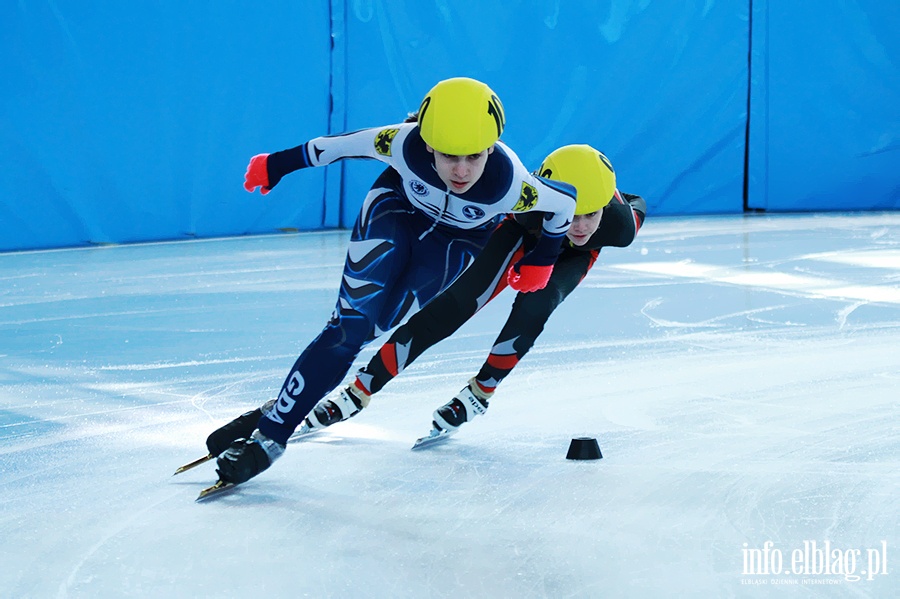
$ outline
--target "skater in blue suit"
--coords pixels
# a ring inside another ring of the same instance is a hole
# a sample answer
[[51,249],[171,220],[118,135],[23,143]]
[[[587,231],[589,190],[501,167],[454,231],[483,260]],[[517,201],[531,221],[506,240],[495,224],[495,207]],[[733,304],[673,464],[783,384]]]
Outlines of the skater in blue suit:
[[[558,250],[559,255],[548,284],[538,292],[517,294],[509,315],[480,370],[452,400],[433,412],[432,433],[421,442],[430,442],[455,433],[461,425],[484,413],[496,389],[534,345],[551,315],[588,274],[603,248],[630,246],[646,217],[646,203],[641,196],[618,192],[613,166],[602,153],[587,145],[568,145],[553,151],[541,165],[540,172],[544,177],[571,183],[577,190],[576,216]],[[304,422],[301,433],[317,430],[354,416],[361,410],[346,410],[350,398],[357,404],[367,406],[374,395],[429,348],[454,333],[508,285],[504,274],[542,235],[536,214],[508,216],[492,235],[490,241],[474,262],[453,284],[396,330],[365,367],[358,372],[356,379],[335,398],[322,400]]]
[[499,141],[506,119],[500,99],[486,84],[467,78],[442,80],[426,94],[417,113],[404,123],[314,139],[289,150],[253,156],[247,169],[245,189],[268,194],[286,174],[305,168],[326,165],[344,158],[372,158],[389,165],[368,192],[352,232],[335,310],[322,332],[304,350],[291,369],[276,399],[238,418],[211,434],[206,443],[211,455],[216,455],[220,481],[239,484],[263,471],[282,454],[289,437],[319,401],[340,383],[363,347],[447,288],[479,253],[504,214],[541,213],[541,240],[514,264],[508,275],[509,286],[523,292],[537,291],[547,284],[561,243],[574,217],[576,192],[571,185],[533,176],[510,148]]

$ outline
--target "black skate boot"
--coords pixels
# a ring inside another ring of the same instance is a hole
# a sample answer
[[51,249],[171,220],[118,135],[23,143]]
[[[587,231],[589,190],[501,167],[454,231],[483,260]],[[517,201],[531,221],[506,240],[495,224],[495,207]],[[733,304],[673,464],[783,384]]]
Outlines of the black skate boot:
[[454,432],[464,423],[470,421],[478,415],[484,414],[488,407],[488,401],[492,394],[485,393],[477,385],[473,378],[451,401],[433,412],[433,427],[439,431]]
[[217,471],[220,481],[234,485],[243,483],[265,470],[285,452],[285,446],[265,436],[258,430],[254,430],[249,438],[242,438],[233,442],[217,460]]
[[230,446],[235,440],[250,437],[257,426],[265,411],[269,410],[274,404],[276,400],[270,400],[259,408],[245,413],[218,429],[208,436],[206,443],[209,453],[214,456],[218,456]]

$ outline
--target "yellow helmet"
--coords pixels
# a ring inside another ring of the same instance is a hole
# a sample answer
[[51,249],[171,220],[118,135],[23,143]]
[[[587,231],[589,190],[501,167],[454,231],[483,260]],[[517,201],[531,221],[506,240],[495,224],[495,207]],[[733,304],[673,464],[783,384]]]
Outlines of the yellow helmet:
[[485,84],[470,78],[460,77],[441,81],[428,92],[422,102],[418,112],[418,124],[422,139],[434,149],[444,154],[461,156],[479,153],[491,147],[499,138],[505,126],[505,112],[497,95]]
[[546,157],[539,169],[539,176],[573,185],[577,190],[575,215],[589,214],[605,207],[613,197],[616,187],[615,171],[605,155],[588,145],[581,144],[564,146],[555,150]]

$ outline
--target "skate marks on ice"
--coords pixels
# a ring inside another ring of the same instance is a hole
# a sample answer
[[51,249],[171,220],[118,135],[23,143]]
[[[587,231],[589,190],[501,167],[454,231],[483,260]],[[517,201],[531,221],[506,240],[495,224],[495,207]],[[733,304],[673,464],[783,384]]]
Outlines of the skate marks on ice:
[[[2,452],[0,533],[12,551],[0,572],[0,586],[14,596],[247,595],[260,592],[260,577],[246,577],[247,568],[266,572],[265,591],[272,596],[576,596],[755,596],[741,585],[741,549],[771,540],[788,551],[806,539],[862,547],[898,543],[898,440],[897,303],[810,293],[814,289],[894,287],[898,280],[889,251],[900,247],[900,219],[890,215],[858,218],[651,219],[631,249],[604,252],[588,278],[552,318],[537,345],[499,391],[486,415],[462,427],[451,443],[419,453],[408,447],[430,424],[432,411],[452,397],[481,364],[512,298],[500,296],[457,335],[434,348],[376,397],[369,410],[302,443],[292,443],[276,466],[221,499],[199,508],[192,499],[216,478],[211,464],[171,479],[171,468],[205,450],[203,441],[212,428],[268,398],[295,357],[298,341],[315,337],[330,313],[342,252],[334,252],[334,273],[321,270],[321,290],[279,291],[303,271],[280,272],[281,257],[242,265],[241,243],[166,245],[128,248],[135,263],[108,264],[120,249],[29,255],[31,266],[0,255],[0,276],[40,271],[42,286],[10,288],[2,302],[17,304],[0,314],[5,369],[0,375],[0,408],[9,414]],[[809,287],[783,289],[755,284],[641,271],[616,266],[686,261],[711,267],[815,279]],[[894,596],[895,578],[889,577],[863,586],[815,589],[823,596]],[[605,459],[588,464],[564,460],[572,436],[596,436]],[[163,276],[185,252],[191,255],[196,281]],[[263,538],[284,552],[252,551],[251,538]],[[305,239],[273,239],[278,253]],[[159,275],[146,284],[139,275],[148,267]],[[243,279],[238,271],[270,268]],[[68,290],[84,296],[66,302]]]
[[65,598],[77,590],[82,578],[89,580],[94,576],[90,574],[83,576],[81,572],[83,567],[108,545],[113,540],[123,535],[139,523],[165,503],[170,501],[181,492],[175,491],[161,491],[155,493],[150,503],[137,511],[117,517],[111,517],[107,526],[100,539],[82,553],[77,555],[77,561],[60,584],[55,595],[60,598]]

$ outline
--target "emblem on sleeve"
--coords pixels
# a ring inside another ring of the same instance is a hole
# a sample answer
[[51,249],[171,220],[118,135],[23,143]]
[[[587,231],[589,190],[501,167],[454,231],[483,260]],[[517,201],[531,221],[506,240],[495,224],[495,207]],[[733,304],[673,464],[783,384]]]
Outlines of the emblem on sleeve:
[[374,143],[375,149],[378,154],[386,156],[391,156],[391,147],[393,139],[400,129],[393,128],[391,129],[385,129],[380,131],[376,136]]
[[520,196],[517,203],[513,208],[513,212],[525,212],[531,210],[535,205],[537,201],[538,195],[537,189],[533,186],[526,182],[523,182]]

